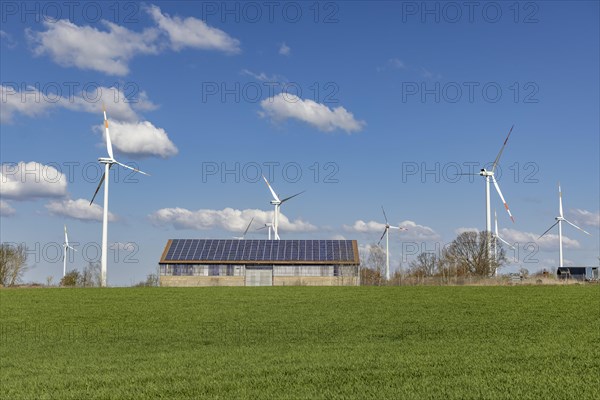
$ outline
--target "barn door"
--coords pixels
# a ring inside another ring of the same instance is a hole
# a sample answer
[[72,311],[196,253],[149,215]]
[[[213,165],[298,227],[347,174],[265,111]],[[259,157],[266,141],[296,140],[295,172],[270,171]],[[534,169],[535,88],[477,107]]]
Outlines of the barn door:
[[272,266],[246,266],[245,283],[246,286],[272,286],[273,269]]

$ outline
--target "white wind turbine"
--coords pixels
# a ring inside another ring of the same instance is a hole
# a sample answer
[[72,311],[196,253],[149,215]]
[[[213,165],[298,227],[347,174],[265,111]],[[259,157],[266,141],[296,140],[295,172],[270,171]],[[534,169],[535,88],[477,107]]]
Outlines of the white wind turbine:
[[247,233],[250,228],[250,227],[254,220],[254,217],[253,217],[247,226],[242,236],[240,237],[234,237],[234,239],[243,240],[244,240]]
[[78,251],[76,249],[69,245],[69,244],[66,225],[64,225],[64,233],[63,254],[63,278],[66,274],[66,270],[67,254],[68,249],[70,249],[74,251]]
[[[495,209],[494,213],[495,225],[494,238],[493,236],[494,242],[493,240],[494,248],[494,259],[497,263],[498,259],[497,248],[498,247],[497,242],[499,240],[505,244],[509,247],[514,250],[515,248],[508,242],[499,236],[498,225],[497,214]],[[494,276],[497,276],[497,273],[498,267],[496,267],[494,272]]]
[[556,222],[541,235],[538,239],[542,237],[551,230],[554,226],[558,225],[559,241],[559,267],[563,267],[563,259],[562,226],[563,221],[571,225],[577,229],[590,236],[590,233],[584,230],[573,223],[564,218],[563,214],[562,197],[562,193],[560,183],[558,184],[559,194],[559,216],[555,217]]
[[493,182],[497,192],[501,199],[508,214],[513,222],[514,224],[514,217],[513,217],[506,201],[494,176],[495,171],[499,161],[508,141],[514,126],[513,124],[504,142],[502,147],[493,163],[492,167],[489,171],[484,168],[481,169],[479,175],[485,177],[486,187],[485,186],[486,200],[486,232],[490,233],[492,232],[491,225],[491,216],[490,193],[490,182]]
[[101,266],[101,286],[105,288],[107,281],[107,246],[108,212],[108,189],[110,169],[114,163],[123,167],[145,175],[150,175],[140,170],[121,163],[114,159],[112,146],[109,131],[107,115],[105,108],[103,104],[104,123],[105,127],[106,142],[108,157],[101,157],[97,160],[102,164],[104,164],[105,170],[102,176],[94,194],[90,202],[91,206],[101,186],[105,181],[104,190],[103,223],[102,230],[102,243]]
[[271,234],[273,226],[273,223],[265,223],[264,226],[261,227],[256,230],[268,229],[268,240],[271,240]]
[[390,256],[389,247],[389,229],[408,230],[405,228],[398,227],[392,226],[388,223],[388,220],[384,209],[382,205],[382,211],[386,222],[384,231],[382,235],[377,244],[378,246],[385,235],[386,239],[386,280],[390,280],[390,275],[389,254]]
[[269,202],[274,206],[273,230],[275,241],[280,239],[278,232],[278,223],[281,204],[305,192],[303,191],[283,199],[281,200],[270,184],[263,174],[263,179],[264,179],[274,199]]

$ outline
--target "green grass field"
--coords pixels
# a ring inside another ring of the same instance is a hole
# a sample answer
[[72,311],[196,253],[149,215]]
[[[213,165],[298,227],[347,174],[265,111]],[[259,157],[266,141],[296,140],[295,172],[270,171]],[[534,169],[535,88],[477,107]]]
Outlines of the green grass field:
[[41,289],[0,289],[0,396],[4,399],[257,398],[382,398],[588,399],[598,398],[600,387],[600,286],[569,286],[489,287],[368,287],[190,288]]

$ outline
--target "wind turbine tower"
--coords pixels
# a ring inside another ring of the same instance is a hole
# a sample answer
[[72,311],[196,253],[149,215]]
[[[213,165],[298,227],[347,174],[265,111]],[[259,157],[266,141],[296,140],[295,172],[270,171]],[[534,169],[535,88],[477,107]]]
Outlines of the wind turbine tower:
[[106,288],[107,280],[107,258],[108,212],[109,178],[110,168],[115,164],[145,175],[150,175],[140,170],[114,160],[112,145],[109,132],[109,127],[106,110],[103,104],[104,121],[107,151],[108,157],[102,157],[98,158],[99,163],[104,164],[104,172],[93,196],[90,202],[91,206],[104,181],[104,199],[103,214],[102,237],[101,264],[101,286]]

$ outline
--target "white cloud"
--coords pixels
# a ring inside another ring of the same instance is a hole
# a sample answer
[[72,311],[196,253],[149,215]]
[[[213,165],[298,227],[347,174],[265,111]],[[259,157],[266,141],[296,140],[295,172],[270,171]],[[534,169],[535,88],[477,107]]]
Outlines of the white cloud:
[[67,185],[67,180],[64,174],[52,166],[34,162],[22,162],[16,163],[5,163],[0,166],[0,196],[7,199],[24,200],[28,200],[38,198],[44,198],[61,197],[66,195]]
[[90,26],[79,26],[67,20],[43,22],[47,30],[40,32],[27,29],[26,33],[32,45],[33,51],[36,56],[47,55],[60,65],[66,67],[75,67],[86,70],[93,70],[112,75],[123,76],[129,73],[128,63],[134,56],[142,54],[157,54],[159,50],[157,40],[159,33],[157,29],[153,28],[146,29],[140,33],[134,32],[111,22],[103,20],[102,24],[107,28],[105,32]]
[[366,222],[362,220],[356,220],[352,226],[344,225],[343,227],[346,231],[350,232],[365,233],[382,233],[385,228],[385,224],[373,221]]
[[[401,232],[402,239],[411,240],[434,240],[439,238],[439,236],[432,228],[418,224],[413,221],[406,220],[395,226],[405,228]],[[344,230],[351,232],[376,234],[382,234],[385,228],[385,224],[374,221],[370,221],[366,222],[358,219],[352,226],[345,225],[343,226]]]
[[427,79],[434,80],[439,80],[442,78],[441,74],[437,73],[434,73],[430,71],[425,68],[421,67],[421,73],[422,77]]
[[279,54],[282,55],[287,56],[291,55],[291,49],[285,42],[281,44],[279,48]]
[[151,110],[158,107],[148,99],[146,92],[141,91],[137,99],[127,100],[123,92],[115,88],[99,87],[93,92],[79,93],[70,97],[61,97],[49,92],[42,93],[34,87],[30,86],[23,90],[18,90],[14,87],[0,86],[2,98],[2,108],[0,108],[0,123],[11,123],[17,113],[30,117],[36,117],[47,114],[52,109],[65,109],[91,113],[97,115],[101,118],[101,104],[105,104],[109,112],[109,118],[124,121],[136,121],[140,118],[136,110]]
[[[178,154],[178,149],[169,138],[164,129],[155,127],[153,124],[147,121],[139,122],[125,122],[111,121],[109,125],[111,140],[114,148],[125,154],[130,155],[143,157],[150,156],[157,156],[162,158],[166,158]],[[103,133],[104,140],[106,140],[105,135],[105,130],[103,126],[96,126],[95,130]]]
[[469,232],[479,232],[479,229],[474,227],[460,227],[456,229],[454,231],[456,235],[461,235],[462,233]]
[[209,50],[217,50],[229,53],[240,53],[240,41],[230,36],[222,30],[209,26],[203,21],[199,19],[191,17],[183,18],[177,16],[171,17],[167,14],[163,14],[158,6],[152,5],[146,9],[154,21],[162,31],[166,33],[170,41],[171,47],[176,51],[186,47]]
[[[177,154],[178,150],[164,129],[156,127],[150,121],[141,121],[136,110],[150,110],[157,107],[148,98],[145,92],[141,92],[135,102],[126,101],[124,93],[113,88],[99,87],[94,93],[77,95],[70,98],[64,97],[51,98],[48,94],[43,95],[33,87],[25,93],[17,91],[12,88],[2,86],[3,106],[0,110],[0,122],[9,123],[13,121],[15,114],[21,114],[31,117],[43,114],[54,108],[61,108],[94,114],[101,120],[101,103],[106,103],[110,122],[111,136],[114,147],[123,153],[142,157],[149,156],[155,156],[166,158]],[[104,133],[103,126],[96,126],[95,130]]]
[[272,97],[261,101],[261,106],[263,110],[259,115],[267,117],[274,121],[282,121],[290,118],[302,121],[314,126],[321,131],[329,132],[339,129],[343,130],[348,133],[361,131],[366,123],[355,119],[352,113],[348,112],[345,108],[340,106],[332,109],[323,104],[317,103],[309,99],[304,100],[294,95],[287,93],[280,93]]
[[243,75],[247,75],[250,76],[259,81],[266,82],[283,82],[286,80],[285,78],[275,74],[270,76],[263,72],[257,73],[251,71],[247,69],[242,69],[240,73]]
[[380,72],[387,70],[393,70],[402,69],[406,68],[404,62],[397,58],[391,58],[381,67],[377,67],[377,71]]
[[44,21],[45,31],[35,31],[30,28],[26,29],[26,35],[35,56],[47,55],[56,63],[64,67],[75,67],[80,69],[98,71],[109,75],[124,76],[130,72],[129,63],[134,57],[142,55],[158,55],[168,48],[179,50],[186,47],[201,49],[218,50],[228,53],[240,53],[240,42],[223,31],[207,25],[204,21],[191,17],[186,18],[172,17],[162,13],[159,7],[152,6],[145,8],[156,25],[140,32],[136,32],[106,20],[101,21],[104,31],[92,26],[79,26],[67,20]]
[[435,240],[440,238],[439,234],[437,233],[430,227],[418,224],[415,221],[406,220],[401,222],[398,226],[407,230],[402,232],[402,238],[412,240]]
[[6,46],[10,49],[14,49],[17,45],[16,41],[13,39],[12,35],[11,35],[5,31],[1,30],[0,31],[0,40],[6,43]]
[[[96,204],[90,205],[89,200],[83,199],[71,200],[73,199],[66,199],[61,201],[52,201],[45,206],[52,215],[56,215],[84,221],[102,221],[103,217],[103,208]],[[109,221],[115,221],[116,219],[115,215],[109,211],[108,216]]]
[[572,222],[579,226],[584,225],[595,227],[597,228],[600,227],[600,212],[593,212],[586,210],[578,209],[574,209],[569,212],[572,218]]
[[[176,229],[188,229],[205,230],[219,228],[232,232],[241,234],[245,229],[252,218],[254,217],[253,226],[257,228],[272,221],[273,211],[266,211],[255,209],[250,209],[240,210],[229,208],[221,210],[202,209],[194,211],[182,208],[164,208],[155,212],[149,216],[152,222],[158,226],[172,226]],[[288,217],[281,213],[279,216],[279,226],[280,232],[304,232],[315,231],[317,227],[305,221],[298,219],[291,221]]]
[[37,117],[45,114],[51,109],[57,106],[53,103],[45,100],[39,91],[33,87],[29,87],[23,91],[18,91],[8,86],[0,85],[1,104],[0,111],[0,123],[4,124],[13,122],[15,114],[21,114],[30,117]]
[[[556,234],[548,233],[541,238],[539,238],[539,234],[519,231],[512,229],[504,228],[500,230],[500,237],[512,244],[517,242],[521,247],[527,243],[535,243],[543,250],[554,250],[558,248],[558,235]],[[564,248],[581,248],[580,243],[576,240],[569,238],[563,234],[563,244]]]
[[6,201],[2,200],[0,200],[0,216],[6,217],[14,215],[16,211],[15,210],[14,208],[9,205]]

